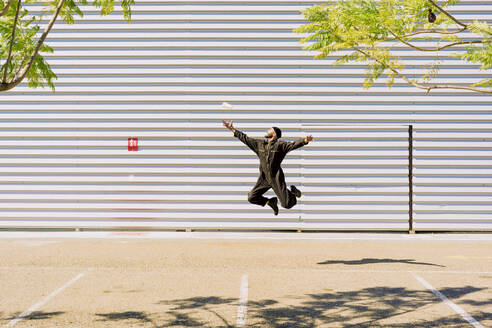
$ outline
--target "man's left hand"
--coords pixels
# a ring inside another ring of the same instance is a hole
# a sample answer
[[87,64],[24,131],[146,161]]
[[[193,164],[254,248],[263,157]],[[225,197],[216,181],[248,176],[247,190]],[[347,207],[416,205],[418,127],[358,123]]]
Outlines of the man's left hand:
[[307,143],[313,140],[313,139],[312,135],[309,135],[303,140]]

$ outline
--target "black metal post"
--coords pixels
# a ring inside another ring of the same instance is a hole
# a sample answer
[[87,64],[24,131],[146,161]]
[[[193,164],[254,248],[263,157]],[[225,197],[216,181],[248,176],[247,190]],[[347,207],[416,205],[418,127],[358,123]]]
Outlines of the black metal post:
[[409,233],[412,234],[415,232],[413,226],[413,125],[409,125],[408,133],[409,131],[408,139],[409,143],[408,150],[409,148],[409,153],[408,160],[409,158],[408,167],[409,189]]

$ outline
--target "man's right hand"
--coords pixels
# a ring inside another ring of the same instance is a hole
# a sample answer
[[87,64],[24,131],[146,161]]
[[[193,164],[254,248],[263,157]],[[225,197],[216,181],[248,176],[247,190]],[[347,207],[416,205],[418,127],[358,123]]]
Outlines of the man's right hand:
[[222,120],[223,125],[228,129],[234,132],[235,130],[233,126],[233,121],[230,121]]

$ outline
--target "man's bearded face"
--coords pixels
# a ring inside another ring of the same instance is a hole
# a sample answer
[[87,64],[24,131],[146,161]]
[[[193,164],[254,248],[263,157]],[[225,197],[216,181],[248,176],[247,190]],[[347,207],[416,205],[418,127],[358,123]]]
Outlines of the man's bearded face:
[[275,136],[275,130],[274,132],[273,128],[271,128],[267,130],[265,136],[265,138],[270,138],[274,136]]

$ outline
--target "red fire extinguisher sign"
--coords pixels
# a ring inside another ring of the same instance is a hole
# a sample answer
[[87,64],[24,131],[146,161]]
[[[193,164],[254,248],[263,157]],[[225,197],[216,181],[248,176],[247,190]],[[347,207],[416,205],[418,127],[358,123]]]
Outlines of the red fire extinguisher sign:
[[138,151],[138,138],[135,138],[132,137],[128,138],[128,151]]

